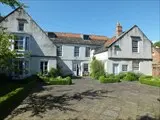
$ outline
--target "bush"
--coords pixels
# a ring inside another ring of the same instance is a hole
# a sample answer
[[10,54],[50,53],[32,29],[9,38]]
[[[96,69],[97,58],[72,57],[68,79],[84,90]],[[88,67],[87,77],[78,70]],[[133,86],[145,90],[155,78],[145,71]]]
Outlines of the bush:
[[138,79],[135,73],[131,72],[127,72],[129,73],[126,73],[126,75],[123,79],[123,80],[130,81],[134,81],[138,80]]
[[44,79],[44,82],[48,84],[55,85],[68,85],[72,84],[72,79],[69,77],[61,78],[63,77],[59,76],[55,78],[51,77],[53,78],[49,78],[49,77]]
[[99,79],[101,83],[104,83],[105,79],[106,79],[105,76],[100,76]]
[[113,74],[108,74],[105,76],[101,76],[99,77],[99,81],[102,83],[110,83],[119,82],[119,81],[118,77]]
[[59,75],[58,70],[58,69],[53,68],[52,67],[48,73],[48,77],[57,77]]
[[160,78],[156,77],[148,76],[142,76],[139,78],[139,82],[142,84],[145,84],[153,86],[157,86],[160,87]]
[[104,76],[105,74],[104,66],[102,62],[95,59],[93,59],[91,63],[91,75],[90,73],[91,77],[92,77],[96,79],[97,79],[101,76]]
[[127,73],[126,72],[122,72],[117,75],[116,76],[119,80],[123,80],[125,77]]

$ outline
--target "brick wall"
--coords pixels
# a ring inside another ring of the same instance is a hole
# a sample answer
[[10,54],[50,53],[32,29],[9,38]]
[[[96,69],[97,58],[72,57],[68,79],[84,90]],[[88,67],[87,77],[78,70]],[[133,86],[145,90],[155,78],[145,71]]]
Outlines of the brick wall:
[[152,55],[153,59],[153,63],[158,64],[159,63],[160,65],[160,48],[153,48],[153,52]]
[[152,68],[152,72],[153,76],[160,76],[160,48],[153,48],[153,54],[152,52],[153,61]]

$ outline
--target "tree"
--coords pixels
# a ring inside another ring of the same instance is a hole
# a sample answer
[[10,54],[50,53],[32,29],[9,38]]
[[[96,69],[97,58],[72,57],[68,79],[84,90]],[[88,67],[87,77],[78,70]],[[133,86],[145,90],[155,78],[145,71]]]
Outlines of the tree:
[[18,1],[20,0],[0,0],[0,3],[5,4],[13,8],[14,9],[17,7],[24,6],[24,4],[20,2]]
[[158,41],[154,43],[155,48],[156,46],[159,47],[160,47],[160,41]]
[[14,42],[15,36],[10,34],[4,31],[6,30],[4,28],[0,28],[0,72],[8,72],[12,70],[13,69],[12,67],[11,60],[12,60],[17,57],[19,56],[17,55],[16,51],[12,50],[11,49],[12,44],[14,44]]
[[95,59],[97,58],[94,57],[91,63],[91,77],[92,77],[96,79],[97,79],[101,76],[104,76],[105,75],[104,64],[100,61]]

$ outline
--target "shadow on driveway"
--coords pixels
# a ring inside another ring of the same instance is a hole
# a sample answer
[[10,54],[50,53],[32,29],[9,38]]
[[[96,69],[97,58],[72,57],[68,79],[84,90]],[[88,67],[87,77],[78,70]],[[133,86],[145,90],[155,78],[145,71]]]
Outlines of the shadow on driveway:
[[49,94],[50,95],[46,95],[40,96],[35,94],[31,94],[21,105],[21,106],[14,111],[13,112],[11,115],[11,118],[27,111],[31,111],[32,113],[31,117],[32,116],[35,116],[44,117],[40,114],[46,112],[48,110],[57,109],[64,112],[68,111],[77,112],[79,112],[78,111],[69,107],[72,104],[69,104],[69,101],[75,100],[80,101],[83,99],[87,98],[88,99],[100,99],[104,97],[109,97],[103,94],[106,94],[110,92],[114,92],[113,91],[103,90],[88,90],[80,93],[76,93],[72,95],[64,94],[60,96],[53,96]]

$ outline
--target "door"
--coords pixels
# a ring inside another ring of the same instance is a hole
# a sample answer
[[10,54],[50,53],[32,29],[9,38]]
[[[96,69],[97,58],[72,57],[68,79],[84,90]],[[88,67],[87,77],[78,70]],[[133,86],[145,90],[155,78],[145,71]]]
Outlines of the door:
[[75,76],[79,76],[80,74],[80,64],[76,63],[73,63],[73,71]]
[[77,63],[76,68],[76,73],[78,77],[79,75],[79,65]]
[[118,74],[119,72],[118,68],[118,64],[113,64],[113,74]]

